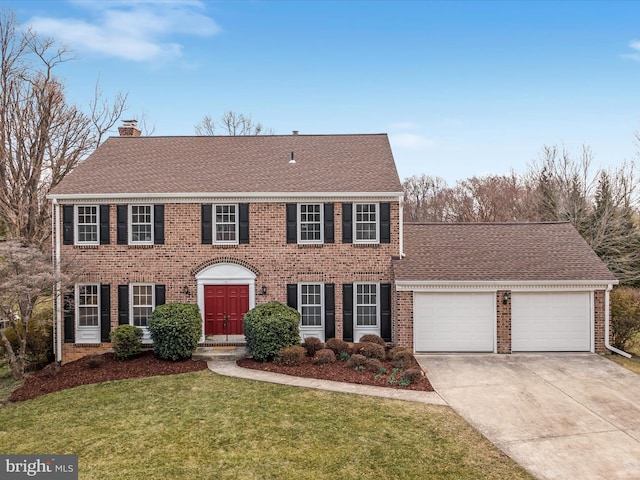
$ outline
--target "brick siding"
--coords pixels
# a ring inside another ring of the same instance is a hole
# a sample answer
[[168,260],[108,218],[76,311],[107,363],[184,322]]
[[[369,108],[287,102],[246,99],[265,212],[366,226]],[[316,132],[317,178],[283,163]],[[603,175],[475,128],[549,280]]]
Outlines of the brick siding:
[[[497,322],[496,326],[497,332],[497,353],[503,354],[507,354],[511,353],[511,292],[507,290],[498,290],[496,294],[496,304]],[[506,305],[504,302],[505,294],[507,294],[507,298]]]

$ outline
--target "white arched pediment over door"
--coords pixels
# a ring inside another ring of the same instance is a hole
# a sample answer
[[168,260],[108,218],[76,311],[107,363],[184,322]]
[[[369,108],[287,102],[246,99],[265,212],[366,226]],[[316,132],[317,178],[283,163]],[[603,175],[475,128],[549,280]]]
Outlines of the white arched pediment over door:
[[197,301],[203,321],[201,341],[205,340],[205,286],[242,285],[248,287],[248,309],[255,308],[255,294],[256,274],[250,270],[240,265],[231,263],[218,263],[205,268],[196,274],[197,288]]

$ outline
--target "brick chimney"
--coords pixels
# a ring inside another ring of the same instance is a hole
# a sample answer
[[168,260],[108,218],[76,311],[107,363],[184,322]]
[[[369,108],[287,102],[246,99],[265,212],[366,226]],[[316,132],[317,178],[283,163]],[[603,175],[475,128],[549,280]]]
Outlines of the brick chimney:
[[123,120],[123,125],[117,128],[121,137],[137,137],[141,136],[141,131],[137,127],[137,120]]

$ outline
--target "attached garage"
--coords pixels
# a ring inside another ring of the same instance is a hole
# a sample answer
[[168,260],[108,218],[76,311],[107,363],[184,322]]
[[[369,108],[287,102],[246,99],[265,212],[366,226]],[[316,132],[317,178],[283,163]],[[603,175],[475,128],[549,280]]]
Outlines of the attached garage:
[[449,223],[403,224],[403,255],[393,262],[396,310],[393,342],[399,345],[413,347],[416,352],[590,352],[605,353],[608,347],[608,292],[619,282],[570,223],[544,222],[540,223]]
[[591,350],[592,325],[591,292],[512,292],[511,304],[512,351],[516,352],[537,351],[550,351],[585,352]]
[[495,324],[495,295],[491,293],[465,293],[415,293],[414,298],[414,348],[416,352],[494,352]]

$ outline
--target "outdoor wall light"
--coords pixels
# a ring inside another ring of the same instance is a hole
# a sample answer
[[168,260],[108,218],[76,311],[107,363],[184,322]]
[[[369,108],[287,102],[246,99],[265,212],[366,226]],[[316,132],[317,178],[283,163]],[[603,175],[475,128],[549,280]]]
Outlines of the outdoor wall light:
[[183,293],[186,295],[190,295],[190,291],[188,286],[186,284],[183,288]]
[[261,293],[262,295],[266,295],[267,293],[267,288],[264,284],[261,288]]
[[509,292],[505,292],[503,295],[503,305],[507,305],[508,301],[510,297],[510,293]]

